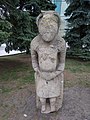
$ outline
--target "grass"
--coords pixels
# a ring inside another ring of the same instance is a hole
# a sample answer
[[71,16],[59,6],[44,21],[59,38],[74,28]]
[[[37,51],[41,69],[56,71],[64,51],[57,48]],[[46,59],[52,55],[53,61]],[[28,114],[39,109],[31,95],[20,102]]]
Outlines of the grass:
[[[34,72],[32,68],[30,56],[28,55],[21,54],[19,55],[10,56],[4,57],[0,57],[0,85],[1,83],[0,88],[1,86],[0,91],[1,92],[2,90],[2,93],[8,93],[12,91],[17,89],[21,89],[22,87],[23,86],[27,84],[32,84],[36,83],[34,81]],[[90,87],[90,61],[86,62],[81,61],[77,60],[70,59],[66,59],[66,63],[65,72],[66,72],[65,77],[65,87],[71,87],[77,85],[83,86],[86,87]]]
[[72,77],[67,77],[65,80],[65,87],[79,86],[84,87],[90,87],[90,61],[85,61],[87,62],[78,60],[70,59],[66,59],[66,65],[65,69],[68,73],[69,71],[69,73],[71,76]]
[[67,59],[66,62],[66,69],[73,73],[81,73],[85,72],[90,73],[90,61],[87,62],[83,61],[76,60],[72,59]]
[[0,87],[0,93],[2,90],[2,93],[7,93],[13,91],[13,90],[21,88],[21,86],[23,86],[30,83],[34,84],[34,72],[31,65],[30,57],[29,55],[25,55],[21,54],[19,55],[11,56],[7,57],[9,56],[5,57],[0,57],[0,80],[1,86],[0,84],[1,89]]

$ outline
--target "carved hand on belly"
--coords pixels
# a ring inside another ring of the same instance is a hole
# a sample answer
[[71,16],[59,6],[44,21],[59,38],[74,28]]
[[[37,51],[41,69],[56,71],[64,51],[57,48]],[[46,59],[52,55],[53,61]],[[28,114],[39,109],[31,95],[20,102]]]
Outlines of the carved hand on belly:
[[54,79],[56,77],[64,71],[55,71],[53,72],[41,72],[39,73],[41,77],[42,78],[46,80],[47,81]]

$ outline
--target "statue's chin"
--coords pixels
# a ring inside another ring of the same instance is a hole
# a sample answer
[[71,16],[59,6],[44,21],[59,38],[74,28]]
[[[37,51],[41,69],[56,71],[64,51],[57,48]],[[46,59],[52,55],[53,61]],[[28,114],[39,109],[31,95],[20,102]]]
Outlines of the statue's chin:
[[42,39],[46,42],[49,42],[53,40],[54,39],[50,39],[46,38],[47,39]]

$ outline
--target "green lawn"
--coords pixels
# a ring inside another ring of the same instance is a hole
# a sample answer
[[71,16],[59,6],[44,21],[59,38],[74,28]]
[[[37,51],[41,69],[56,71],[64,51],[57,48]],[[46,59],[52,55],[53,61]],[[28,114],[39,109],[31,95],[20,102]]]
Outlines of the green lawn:
[[79,86],[86,87],[90,87],[90,61],[85,62],[85,61],[76,60],[72,59],[66,59],[66,65],[65,69],[67,72],[66,78],[65,81],[65,86],[67,87],[76,86],[74,85]]
[[3,92],[9,92],[13,90],[20,89],[22,89],[24,85],[25,87],[25,85],[30,83],[33,84],[34,82],[34,72],[32,68],[30,56],[29,55],[25,55],[22,54],[18,55],[4,57],[0,57],[0,80],[1,86],[0,84],[1,90],[0,88],[1,92],[5,93]]
[[[8,92],[20,89],[22,89],[25,85],[30,84],[34,84],[34,72],[32,68],[30,55],[19,54],[19,55],[10,56],[4,57],[0,57],[0,85],[1,89],[0,87],[0,92],[4,93],[8,93]],[[72,59],[66,59],[65,76],[65,87],[79,86],[86,87],[90,87],[90,61],[86,62],[81,61]]]

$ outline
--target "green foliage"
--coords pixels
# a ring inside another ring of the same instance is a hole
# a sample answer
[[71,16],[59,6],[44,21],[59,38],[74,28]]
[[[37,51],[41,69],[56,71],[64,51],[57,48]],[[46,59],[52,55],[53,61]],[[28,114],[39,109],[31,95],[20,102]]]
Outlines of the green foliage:
[[[14,49],[15,50],[19,50],[21,51],[26,50],[27,53],[29,53],[30,47],[30,43],[33,38],[38,34],[38,30],[35,21],[36,23],[36,18],[41,11],[42,10],[53,10],[55,9],[55,5],[51,3],[51,0],[2,0],[4,1],[0,1],[0,8],[2,8],[3,17],[4,17],[4,21],[8,21],[11,25],[10,29],[10,33],[5,30],[3,32],[1,28],[0,30],[2,31],[0,31],[2,35],[0,37],[1,42],[2,40],[1,44],[5,42],[6,44],[6,52],[10,52],[9,51]],[[3,18],[0,16],[2,20],[3,20]],[[5,26],[7,26],[6,23]],[[33,5],[33,10],[32,8]]]
[[69,3],[69,5],[65,12],[65,16],[67,16],[70,18],[66,19],[68,23],[68,29],[66,30],[65,39],[68,43],[68,44],[70,47],[70,49],[68,49],[67,54],[67,56],[74,57],[76,57],[84,59],[90,59],[90,1],[88,0],[67,0]]
[[8,21],[4,20],[1,20],[0,18],[0,45],[7,41],[8,38],[11,34],[11,30],[10,32],[11,26],[11,25]]

